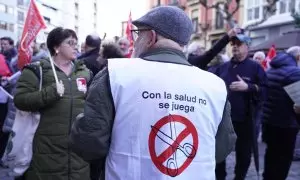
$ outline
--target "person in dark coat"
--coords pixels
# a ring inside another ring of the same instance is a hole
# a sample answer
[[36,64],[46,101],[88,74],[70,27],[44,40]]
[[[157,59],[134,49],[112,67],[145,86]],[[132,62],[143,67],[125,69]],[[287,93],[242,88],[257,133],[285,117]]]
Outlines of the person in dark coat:
[[225,48],[230,41],[230,40],[236,33],[240,31],[240,29],[238,28],[233,28],[218,41],[212,48],[205,52],[201,55],[197,55],[193,54],[192,53],[188,55],[188,59],[189,63],[203,70],[208,70],[208,69],[207,65]]
[[[216,69],[215,74],[222,78],[226,83],[228,90],[228,99],[232,106],[231,113],[234,128],[237,135],[236,148],[235,146],[236,155],[235,176],[235,180],[244,180],[251,162],[252,151],[255,144],[256,126],[256,119],[257,109],[261,103],[260,101],[264,99],[265,93],[265,89],[267,82],[266,74],[260,65],[248,57],[248,51],[251,39],[247,36],[242,32],[231,38],[231,42],[233,54],[233,58]],[[224,180],[226,176],[226,163],[225,161],[216,165],[216,174],[217,180]]]
[[270,63],[271,68],[267,71],[268,83],[268,94],[267,99],[263,107],[263,136],[267,146],[265,156],[265,164],[263,176],[265,180],[286,180],[292,162],[296,139],[299,129],[299,125],[297,122],[297,116],[293,108],[294,104],[292,100],[285,91],[284,87],[300,80],[300,70],[296,63],[300,61],[300,47],[296,46],[290,48],[285,52],[278,54]]
[[208,65],[208,71],[215,74],[217,70],[222,64],[226,62],[225,59],[224,55],[225,57],[225,55],[220,53],[220,54],[217,55]]
[[100,48],[101,44],[101,39],[99,36],[93,35],[89,35],[86,37],[85,46],[85,53],[78,57],[78,60],[83,60],[84,62],[84,63],[89,70],[93,72],[94,76],[95,75],[100,71],[99,66],[97,62],[97,58],[99,57]]
[[106,43],[104,44],[103,44],[101,49],[100,52],[100,56],[97,60],[99,64],[99,67],[100,71],[105,67],[107,66],[107,61],[108,59],[119,58],[124,58],[124,56],[121,50],[117,44],[115,43]]
[[14,46],[14,40],[9,37],[2,37],[1,40],[1,52],[5,57],[6,61],[10,62],[12,58],[16,56],[17,55],[17,51]]
[[294,110],[297,116],[297,119],[296,119],[299,125],[300,125],[300,105],[296,105],[295,103],[294,108]]

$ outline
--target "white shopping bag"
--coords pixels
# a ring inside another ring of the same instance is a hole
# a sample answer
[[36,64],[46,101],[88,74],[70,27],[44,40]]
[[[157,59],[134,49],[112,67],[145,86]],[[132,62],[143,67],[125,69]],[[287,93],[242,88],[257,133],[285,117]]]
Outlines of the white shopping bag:
[[[6,176],[11,177],[15,177],[22,176],[29,167],[32,159],[33,151],[32,147],[34,136],[39,124],[40,120],[40,112],[32,112],[22,111],[17,109],[15,118],[6,148],[4,153],[1,159],[0,164],[2,167],[0,170],[4,167]],[[39,80],[40,78],[39,87],[40,92],[42,88],[42,68],[38,63],[39,67]]]
[[28,112],[17,110],[14,124],[13,125],[12,131],[10,134],[9,140],[2,158],[2,166],[3,166],[11,170],[7,172],[7,176],[14,177],[21,176],[29,168],[32,157],[32,145],[35,133],[40,121],[40,114],[38,113]]

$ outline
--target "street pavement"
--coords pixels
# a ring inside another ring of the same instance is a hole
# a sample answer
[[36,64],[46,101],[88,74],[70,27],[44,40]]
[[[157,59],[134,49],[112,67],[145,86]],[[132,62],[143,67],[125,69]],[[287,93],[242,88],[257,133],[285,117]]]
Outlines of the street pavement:
[[[288,178],[285,180],[300,180],[300,161],[293,161],[292,165],[290,169]],[[228,177],[227,175],[227,180],[233,180],[234,176],[235,157],[235,152],[234,153],[233,151],[227,159],[227,171]],[[265,148],[265,144],[260,142],[259,145],[259,152],[260,170],[260,175],[259,179],[261,180],[263,179],[262,176],[263,170],[264,164],[263,166],[264,160]],[[247,176],[246,180],[258,180],[257,174],[255,169],[254,162],[253,158],[252,157],[252,162],[249,170]]]
[[[293,161],[287,180],[300,180],[300,161]],[[227,180],[232,180],[234,177],[234,172],[233,174],[235,162],[235,152],[232,152],[227,159],[227,174],[228,172]],[[260,161],[260,178],[258,179],[262,180],[263,164],[265,150],[265,146],[263,143],[259,143],[259,147],[260,157],[259,155]],[[246,180],[258,180],[256,173],[255,166],[254,168],[254,163],[253,160],[250,168],[248,172]],[[3,175],[3,170],[2,172],[0,168],[0,176],[0,180],[14,180],[11,178],[6,178],[2,176],[1,175],[2,173]]]

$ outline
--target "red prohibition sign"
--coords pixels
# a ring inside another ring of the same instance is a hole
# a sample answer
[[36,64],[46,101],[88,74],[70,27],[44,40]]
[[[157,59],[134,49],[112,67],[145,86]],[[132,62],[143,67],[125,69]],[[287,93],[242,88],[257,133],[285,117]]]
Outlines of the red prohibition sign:
[[[171,177],[175,177],[181,174],[191,163],[195,157],[198,149],[198,134],[196,129],[194,125],[186,118],[182,116],[178,115],[169,115],[160,119],[155,125],[151,126],[151,130],[148,141],[149,150],[151,158],[155,166],[163,173]],[[162,126],[167,125],[165,124],[170,124],[171,132],[172,137],[172,128],[175,127],[175,122],[185,125],[185,129],[179,133],[176,137],[173,138],[161,131]],[[158,138],[170,145],[167,149],[162,152],[161,154],[157,155],[155,149],[156,149],[155,144],[156,138]],[[184,162],[180,167],[177,166],[176,155],[176,151],[182,151],[187,158]],[[183,143],[184,139],[191,134],[193,140],[193,144],[187,143]],[[169,141],[165,141],[164,138],[169,139]],[[164,165],[164,162],[166,162],[167,166]],[[174,126],[171,126],[173,122]]]

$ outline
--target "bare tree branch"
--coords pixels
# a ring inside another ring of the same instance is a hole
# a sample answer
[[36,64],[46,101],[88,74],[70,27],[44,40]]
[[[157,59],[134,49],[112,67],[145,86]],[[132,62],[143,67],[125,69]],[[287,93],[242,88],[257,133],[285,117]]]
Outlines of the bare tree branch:
[[[231,4],[233,0],[219,1],[214,4],[210,5],[209,6],[207,0],[199,0],[199,2],[202,6],[208,10],[209,9],[215,9],[221,12],[222,12],[223,17],[226,21],[230,23],[233,21],[233,17],[235,13],[237,13],[240,8],[240,4],[241,0],[235,0],[236,4],[235,8],[231,11],[230,10],[230,4]],[[276,3],[280,0],[267,0],[267,3],[266,8],[263,12],[263,16],[261,20],[252,24],[251,24],[244,28],[247,29],[257,26],[267,20],[272,13],[276,12]],[[223,5],[223,7],[220,6]]]
[[[236,1],[236,5],[235,9],[231,12],[230,12],[229,8],[232,1],[233,0],[220,1],[216,2],[216,3],[209,6],[206,0],[200,0],[199,3],[208,10],[209,9],[215,9],[222,12],[223,16],[226,21],[231,21],[232,18],[235,13],[239,10],[240,6],[240,0],[234,0]],[[223,8],[221,8],[221,5],[223,5]]]
[[[231,20],[231,19],[238,10],[239,10],[240,6],[240,0],[236,0],[236,6],[234,10],[229,14],[232,16],[226,18],[231,18],[226,20]],[[230,2],[231,4],[231,0],[229,0]]]
[[212,8],[216,9],[219,9],[219,7],[222,3],[223,5],[223,2],[218,2],[216,3],[211,5],[206,8],[209,9],[214,9]]

